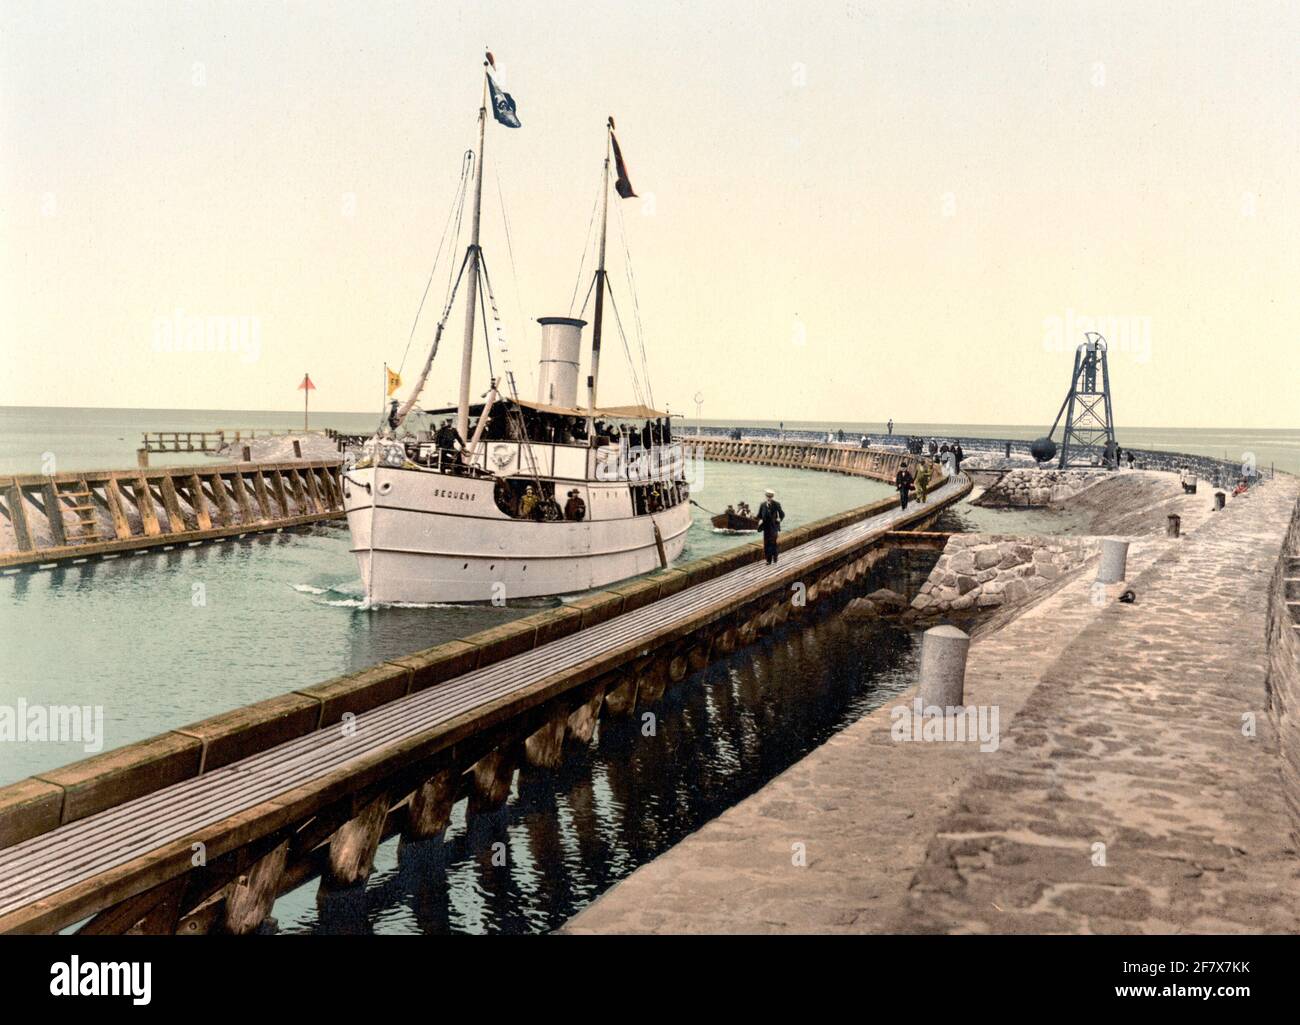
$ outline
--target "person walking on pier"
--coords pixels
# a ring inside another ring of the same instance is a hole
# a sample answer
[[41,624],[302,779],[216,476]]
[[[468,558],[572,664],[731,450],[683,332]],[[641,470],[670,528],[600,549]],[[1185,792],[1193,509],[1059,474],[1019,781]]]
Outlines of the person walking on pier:
[[778,559],[778,537],[784,517],[784,512],[772,489],[766,489],[765,494],[766,498],[759,508],[757,516],[763,536],[764,552],[768,565],[776,564]]
[[953,453],[956,471],[960,472],[961,468],[961,464],[964,457],[964,453],[959,441],[955,441],[950,451]]
[[913,486],[913,478],[906,461],[903,461],[896,476],[895,483],[900,496],[902,510],[906,510],[908,505],[910,492]]
[[887,434],[892,437],[894,425],[894,421],[890,418],[887,423]]
[[926,503],[928,498],[928,490],[931,480],[931,465],[927,460],[919,466],[915,479],[917,491],[918,503]]

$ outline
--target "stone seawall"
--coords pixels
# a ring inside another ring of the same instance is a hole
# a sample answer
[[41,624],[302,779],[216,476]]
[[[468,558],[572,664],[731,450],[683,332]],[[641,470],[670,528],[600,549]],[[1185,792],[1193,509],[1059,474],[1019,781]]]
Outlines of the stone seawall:
[[1019,604],[1092,558],[1100,548],[1099,539],[995,534],[958,534],[951,537],[930,575],[911,605],[912,612],[926,617],[976,610],[989,610],[1005,605]]
[[1011,508],[1045,507],[1067,501],[1081,492],[1113,475],[1113,471],[1101,470],[1042,470],[1034,468],[1008,470],[971,504],[986,507]]
[[1272,579],[1268,626],[1269,671],[1268,682],[1270,709],[1279,735],[1285,795],[1293,824],[1293,834],[1300,842],[1300,605],[1292,604],[1300,601],[1300,504],[1296,505],[1277,568]]

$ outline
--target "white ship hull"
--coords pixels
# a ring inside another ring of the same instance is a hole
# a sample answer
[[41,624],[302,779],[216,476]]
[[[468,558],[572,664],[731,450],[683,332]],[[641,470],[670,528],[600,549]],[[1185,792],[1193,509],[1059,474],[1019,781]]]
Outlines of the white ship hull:
[[348,470],[344,480],[344,504],[365,595],[370,603],[499,602],[520,598],[577,593],[652,571],[680,556],[691,521],[689,503],[683,498],[678,504],[658,512],[634,515],[628,482],[557,480],[561,492],[578,486],[589,510],[585,520],[547,522],[513,518],[496,507],[491,479],[445,474],[428,469],[373,466]]

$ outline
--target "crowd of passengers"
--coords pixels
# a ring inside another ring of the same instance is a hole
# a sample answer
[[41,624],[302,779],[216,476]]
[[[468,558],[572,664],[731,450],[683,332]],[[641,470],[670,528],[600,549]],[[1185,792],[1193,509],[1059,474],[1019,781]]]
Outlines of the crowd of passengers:
[[[541,521],[562,519],[576,522],[586,519],[587,507],[577,487],[568,491],[562,508],[555,498],[531,484],[525,484],[521,492],[517,489],[520,482],[500,480],[497,485],[495,500],[502,511],[515,518]],[[631,494],[634,516],[656,513],[680,504],[688,495],[684,482],[675,481],[631,486]],[[543,488],[553,487],[548,483]]]
[[[646,420],[642,426],[610,423],[599,419],[593,422],[593,431],[589,432],[586,418],[542,413],[522,406],[512,413],[499,403],[490,410],[482,438],[488,441],[521,440],[525,437],[533,442],[590,446],[618,445],[624,436],[631,447],[649,448],[669,444],[672,439],[671,423],[667,417]],[[459,463],[465,442],[448,417],[438,427],[432,439],[443,463]],[[478,425],[472,424],[470,429],[471,437]]]
[[[534,442],[596,446],[608,444],[618,444],[621,436],[627,436],[630,444],[647,448],[671,442],[671,425],[668,417],[646,420],[640,429],[633,425],[618,425],[598,419],[593,422],[594,431],[589,432],[587,417],[543,413],[523,406],[510,411],[500,402],[490,409],[483,437],[488,440],[524,440],[521,433]],[[454,431],[449,420],[443,424]]]

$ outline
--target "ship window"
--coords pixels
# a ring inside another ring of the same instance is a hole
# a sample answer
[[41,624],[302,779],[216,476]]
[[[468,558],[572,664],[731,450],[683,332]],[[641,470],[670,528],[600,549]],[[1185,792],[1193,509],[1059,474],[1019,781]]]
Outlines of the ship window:
[[525,518],[548,521],[562,519],[562,511],[554,499],[555,489],[554,482],[543,480],[539,482],[526,478],[499,478],[494,485],[494,501],[501,512],[513,518]]

